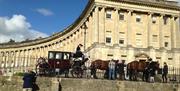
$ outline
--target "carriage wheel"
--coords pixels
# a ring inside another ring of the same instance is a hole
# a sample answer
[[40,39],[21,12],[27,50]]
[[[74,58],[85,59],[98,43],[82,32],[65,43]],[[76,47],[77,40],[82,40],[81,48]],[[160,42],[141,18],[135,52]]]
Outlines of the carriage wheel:
[[83,74],[83,70],[79,68],[79,70],[77,67],[76,69],[72,69],[71,72],[72,77],[75,78],[82,78]]
[[[48,68],[50,67],[46,67],[47,65],[45,67],[41,66],[47,62],[46,61],[45,58],[40,57],[37,61],[36,68],[35,68],[37,76],[38,75],[43,76],[47,76],[49,73],[49,69]],[[45,62],[45,63],[43,63],[41,62]]]

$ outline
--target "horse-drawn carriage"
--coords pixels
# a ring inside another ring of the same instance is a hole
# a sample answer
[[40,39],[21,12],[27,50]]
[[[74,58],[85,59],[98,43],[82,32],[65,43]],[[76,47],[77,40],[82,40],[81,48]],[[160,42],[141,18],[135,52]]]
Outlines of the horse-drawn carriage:
[[38,75],[49,76],[53,76],[58,75],[65,74],[65,77],[69,77],[68,75],[70,71],[72,75],[72,77],[82,77],[83,72],[83,68],[82,70],[81,66],[84,65],[85,61],[86,61],[89,59],[82,57],[82,60],[78,60],[79,64],[80,65],[76,65],[74,61],[77,60],[75,56],[74,56],[75,54],[71,52],[57,51],[49,51],[48,53],[48,57],[47,59],[45,58],[40,57],[37,62],[36,68],[36,72]]

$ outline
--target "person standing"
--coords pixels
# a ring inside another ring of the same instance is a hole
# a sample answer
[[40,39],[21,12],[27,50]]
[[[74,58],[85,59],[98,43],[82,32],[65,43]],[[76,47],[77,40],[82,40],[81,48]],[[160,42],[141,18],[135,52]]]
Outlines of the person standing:
[[110,60],[109,65],[108,63],[109,73],[109,79],[112,80],[110,79],[114,80],[115,78],[115,69],[116,65],[114,61],[112,60],[114,59]]
[[32,91],[33,83],[33,79],[34,79],[32,74],[30,69],[29,71],[28,69],[28,72],[24,73],[23,80],[24,81],[23,84],[23,91]]
[[167,83],[167,78],[168,70],[168,66],[166,62],[164,62],[164,65],[162,71],[162,76],[163,82]]

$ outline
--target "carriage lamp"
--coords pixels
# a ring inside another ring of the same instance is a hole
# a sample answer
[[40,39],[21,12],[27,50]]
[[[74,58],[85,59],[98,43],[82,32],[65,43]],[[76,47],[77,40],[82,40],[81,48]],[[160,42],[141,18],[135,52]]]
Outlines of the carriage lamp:
[[60,64],[58,61],[57,64]]

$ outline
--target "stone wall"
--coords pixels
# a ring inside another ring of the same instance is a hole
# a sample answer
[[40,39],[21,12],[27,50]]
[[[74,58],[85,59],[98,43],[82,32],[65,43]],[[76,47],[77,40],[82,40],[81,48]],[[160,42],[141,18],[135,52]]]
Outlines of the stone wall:
[[[40,88],[40,91],[180,91],[180,84],[160,83],[153,83],[139,82],[121,81],[106,80],[96,79],[79,79],[63,78],[58,80],[57,78],[50,78],[42,77],[44,78],[39,78],[37,79],[37,83]],[[0,77],[0,91],[22,91],[22,86],[23,80],[22,82],[22,77]],[[60,85],[59,83],[60,81]]]

